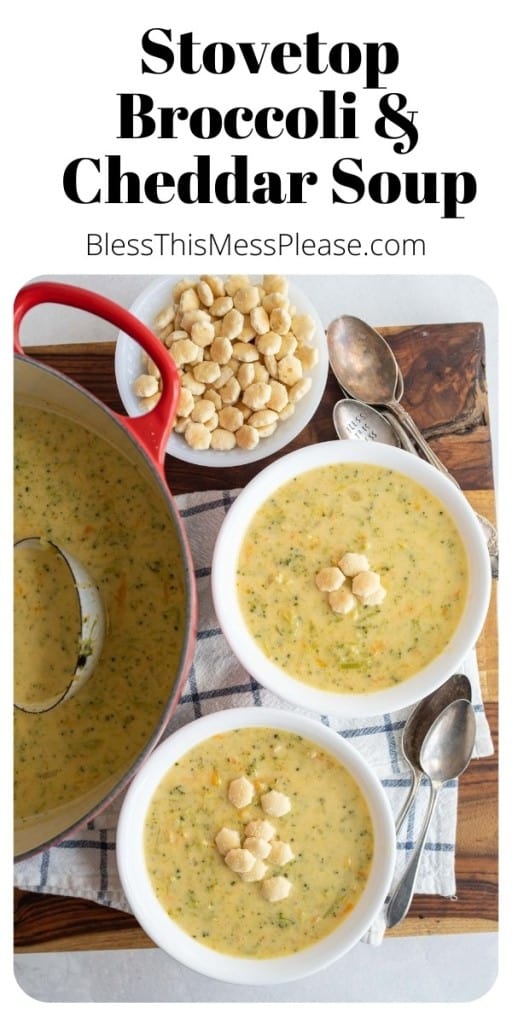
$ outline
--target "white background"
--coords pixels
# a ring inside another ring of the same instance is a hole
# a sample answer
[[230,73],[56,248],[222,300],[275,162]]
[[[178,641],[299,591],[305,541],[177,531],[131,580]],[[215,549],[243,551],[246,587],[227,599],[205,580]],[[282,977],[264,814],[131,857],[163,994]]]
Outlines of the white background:
[[[319,0],[304,8],[272,2],[181,5],[90,0],[85,5],[33,0],[2,14],[4,47],[2,194],[3,204],[3,283],[1,309],[4,332],[9,340],[12,300],[19,287],[34,276],[147,275],[205,272],[202,259],[168,263],[153,257],[86,257],[85,238],[88,231],[128,237],[172,230],[180,234],[231,231],[247,236],[298,230],[309,236],[425,236],[429,249],[423,258],[286,259],[278,272],[298,274],[381,275],[450,275],[478,280],[474,290],[495,293],[500,316],[493,328],[500,361],[492,361],[501,390],[500,446],[505,467],[509,434],[507,410],[510,333],[510,189],[506,145],[509,125],[507,68],[510,64],[504,3],[434,0],[422,6],[401,2],[336,5]],[[288,80],[271,72],[252,78],[241,71],[221,80],[202,73],[193,78],[177,74],[140,76],[140,36],[151,25],[171,26],[176,34],[192,30],[198,40],[302,40],[306,32],[317,31],[327,40],[393,41],[400,50],[400,65],[387,87],[406,94],[421,136],[415,152],[402,159],[404,168],[422,171],[471,170],[478,180],[479,194],[462,221],[444,221],[435,207],[362,204],[331,207],[328,187],[316,187],[312,201],[305,207],[227,207],[75,206],[66,199],[61,186],[62,170],[73,157],[121,153],[125,164],[141,173],[190,166],[192,153],[213,151],[220,170],[233,151],[248,152],[253,169],[315,168],[327,185],[327,170],[340,154],[361,157],[368,171],[403,168],[388,142],[378,139],[371,130],[376,104],[375,94],[363,93],[361,80],[338,82],[335,75],[312,80],[304,73]],[[356,90],[361,114],[361,139],[348,143],[323,142],[234,144],[220,139],[215,143],[144,141],[117,141],[117,92],[149,92],[158,105],[217,106],[313,103],[322,87]],[[475,998],[474,973],[480,971],[481,993],[492,978],[492,944],[455,938],[431,940],[431,953],[417,940],[390,940],[382,948],[395,947],[386,985],[380,950],[359,951],[344,993],[337,983],[334,1000],[421,1000],[411,1008],[403,1001],[392,1008],[394,1018],[444,1012],[427,1001]],[[29,1014],[62,1016],[70,1010],[53,1004],[55,956],[34,965],[38,996],[51,1003],[30,1003],[10,979],[11,941],[5,930],[2,957],[10,994]],[[109,998],[115,999],[116,969],[109,973],[113,959],[97,954],[98,997],[89,989],[83,959],[57,960],[57,971],[72,978],[78,999],[108,998],[100,982],[107,970]],[[469,1020],[494,1011],[506,985],[505,965],[497,983],[481,1001],[460,1009]],[[510,901],[510,874],[505,865],[510,853],[509,812],[501,815],[504,900]],[[501,516],[502,607],[509,604],[507,518]],[[436,989],[435,964],[454,960],[455,988]],[[311,997],[322,1001],[322,1013],[339,1016],[340,1006],[329,1007],[329,979],[319,979]],[[9,455],[10,405],[7,396],[2,408],[2,449]],[[501,800],[510,799],[509,753],[505,752],[501,767]],[[505,908],[501,929],[502,959],[510,955],[509,908]],[[276,263],[256,259],[243,262],[248,273],[272,272]],[[6,638],[11,636],[8,573],[3,576]],[[244,1003],[243,1018],[258,1009],[253,993],[229,996]],[[10,381],[10,341],[1,348],[3,381]],[[511,721],[510,699],[505,686],[500,698],[502,721]],[[5,864],[5,919],[11,919],[8,855]],[[506,472],[501,471],[500,504],[506,508]],[[152,1005],[151,1014],[167,1018],[169,1005]],[[361,979],[371,987],[372,977],[379,981],[364,997]],[[73,1006],[73,1014],[90,1013],[86,1004]],[[233,261],[218,267],[221,272],[233,271]],[[7,501],[3,520],[9,526],[10,507]],[[135,968],[129,955],[131,976],[147,968]],[[204,1012],[217,1013],[221,1005],[212,1005]],[[9,470],[2,493],[9,493]],[[473,312],[463,319],[484,319]],[[401,321],[389,310],[389,322]],[[7,537],[2,553],[9,559]]]

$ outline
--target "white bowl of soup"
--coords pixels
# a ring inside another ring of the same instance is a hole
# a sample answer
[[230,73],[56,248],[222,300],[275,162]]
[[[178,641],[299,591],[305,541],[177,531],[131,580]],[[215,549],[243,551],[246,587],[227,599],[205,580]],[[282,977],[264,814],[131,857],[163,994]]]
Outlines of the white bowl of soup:
[[235,500],[217,537],[212,566],[212,589],[217,618],[230,647],[251,676],[287,702],[320,713],[346,717],[382,714],[408,706],[436,688],[458,667],[477,640],[484,623],[490,595],[490,564],[483,533],[469,502],[448,478],[419,458],[402,450],[370,442],[334,441],[308,447],[285,456],[259,473]]
[[389,804],[376,776],[356,750],[330,728],[296,713],[274,708],[236,709],[218,712],[195,721],[174,733],[153,752],[130,786],[121,809],[116,840],[118,866],[125,895],[140,925],[157,945],[187,967],[218,980],[247,984],[270,984],[295,980],[329,965],[362,938],[384,904],[392,876],[395,854],[395,832]]

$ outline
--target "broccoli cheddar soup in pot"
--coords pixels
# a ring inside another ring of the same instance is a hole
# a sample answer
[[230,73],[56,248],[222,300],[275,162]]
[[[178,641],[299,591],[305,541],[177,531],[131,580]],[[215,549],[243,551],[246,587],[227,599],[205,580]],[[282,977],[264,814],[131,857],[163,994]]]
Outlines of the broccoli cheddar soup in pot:
[[[35,536],[68,550],[86,568],[100,593],[107,623],[101,654],[92,676],[73,697],[42,714],[15,710],[15,814],[17,826],[30,828],[32,823],[55,817],[57,832],[37,833],[50,839],[107,796],[154,737],[174,690],[183,652],[187,613],[185,569],[179,537],[161,489],[115,446],[75,421],[48,409],[21,402],[15,408],[15,540]],[[45,558],[44,548],[38,565],[15,565],[15,692],[26,687],[29,674],[33,698],[36,685],[62,692],[69,681],[78,629],[76,601],[69,589],[64,599],[58,576],[48,582],[48,574],[59,571],[58,560]],[[51,657],[44,659],[35,648],[35,637],[52,636]]]

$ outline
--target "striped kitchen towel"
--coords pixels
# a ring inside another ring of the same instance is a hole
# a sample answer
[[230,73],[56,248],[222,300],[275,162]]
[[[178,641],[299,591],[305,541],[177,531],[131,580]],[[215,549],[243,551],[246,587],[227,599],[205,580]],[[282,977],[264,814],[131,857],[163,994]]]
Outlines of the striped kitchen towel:
[[[210,491],[179,496],[176,500],[188,537],[195,569],[199,607],[197,643],[193,664],[179,704],[163,738],[195,718],[224,708],[267,705],[289,707],[247,674],[227,645],[216,619],[211,596],[210,576],[213,547],[223,519],[238,491]],[[70,837],[47,850],[15,865],[14,884],[23,890],[80,897],[126,911],[130,909],[122,891],[116,865],[115,842],[117,820],[123,797],[119,796],[93,820]],[[378,775],[396,819],[412,780],[401,750],[401,733],[410,708],[395,713],[366,719],[340,720],[324,716],[321,720],[338,732],[357,748]],[[454,897],[456,889],[454,869],[457,815],[457,782],[452,782],[443,788],[429,833],[416,884],[416,892]],[[477,723],[477,734],[474,757],[492,754],[493,746],[482,700],[476,655],[473,651],[460,668],[471,680]],[[401,875],[424,817],[428,800],[428,785],[424,783],[399,837],[397,845],[396,880]],[[381,914],[365,938],[370,943],[379,944],[386,928]],[[297,707],[297,712],[312,718],[319,718],[314,714]]]

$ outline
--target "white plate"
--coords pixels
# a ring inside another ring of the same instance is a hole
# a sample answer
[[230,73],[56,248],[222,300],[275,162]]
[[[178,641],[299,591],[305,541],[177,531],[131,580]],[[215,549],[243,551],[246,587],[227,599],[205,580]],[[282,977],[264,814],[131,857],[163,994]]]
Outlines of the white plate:
[[[183,461],[199,465],[218,467],[234,466],[249,463],[266,458],[290,443],[312,418],[324,393],[329,365],[325,331],[317,311],[306,296],[291,281],[289,287],[289,297],[298,312],[311,314],[316,324],[316,332],[311,344],[318,348],[319,358],[316,366],[306,374],[313,380],[311,389],[297,404],[296,411],[290,419],[280,423],[273,435],[260,441],[256,448],[249,451],[236,447],[230,451],[222,452],[212,450],[200,451],[191,448],[181,436],[172,431],[166,449],[169,454]],[[142,415],[137,398],[133,392],[134,381],[143,371],[143,352],[140,346],[122,331],[118,336],[115,354],[115,376],[121,400],[128,415],[135,417]],[[136,299],[130,308],[131,313],[152,329],[157,314],[171,302],[173,286],[186,275],[156,278]],[[250,280],[255,284],[260,278],[251,275]]]

